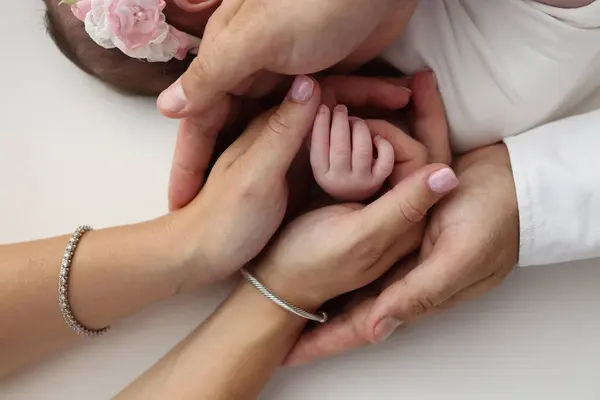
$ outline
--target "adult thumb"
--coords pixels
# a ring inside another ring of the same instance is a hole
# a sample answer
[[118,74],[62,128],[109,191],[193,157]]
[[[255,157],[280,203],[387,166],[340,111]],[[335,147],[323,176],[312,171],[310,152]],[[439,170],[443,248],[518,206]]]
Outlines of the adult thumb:
[[390,246],[398,242],[398,237],[423,220],[430,208],[434,206],[441,198],[456,188],[459,182],[454,172],[449,167],[439,164],[431,164],[420,169],[401,181],[384,195],[360,211],[364,232],[379,237],[383,245]]
[[385,289],[376,301],[370,312],[366,322],[369,339],[372,343],[378,343],[386,339],[399,326],[406,324],[423,315],[436,309],[455,294],[471,284],[465,281],[468,277],[462,273],[462,265],[467,263],[455,240],[451,237],[440,236],[432,251],[421,263],[402,278]]
[[246,26],[231,26],[231,20],[239,13],[243,0],[233,0],[222,3],[211,17],[208,23],[196,56],[187,70],[180,78],[160,95],[157,101],[158,108],[164,115],[170,118],[182,118],[190,115],[203,113],[212,107],[257,72],[263,68],[265,47],[262,40],[257,40],[261,32],[260,27]]
[[293,85],[281,106],[272,114],[263,128],[246,151],[236,160],[255,170],[261,176],[265,178],[272,176],[285,176],[291,164],[303,143],[305,138],[312,128],[316,114],[320,104],[321,92],[318,83],[309,76],[302,75],[295,78]]

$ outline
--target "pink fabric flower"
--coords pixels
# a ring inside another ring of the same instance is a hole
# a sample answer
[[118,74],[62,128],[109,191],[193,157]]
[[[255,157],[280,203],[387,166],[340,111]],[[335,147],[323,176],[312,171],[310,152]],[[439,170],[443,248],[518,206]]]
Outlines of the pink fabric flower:
[[110,24],[117,37],[122,40],[129,49],[135,49],[145,45],[155,38],[160,28],[164,28],[165,18],[163,13],[166,3],[162,0],[110,0],[106,16]]
[[75,5],[71,6],[71,9],[73,13],[79,20],[84,21],[85,21],[86,16],[91,10],[91,4],[92,0],[79,0]]
[[189,50],[199,45],[199,39],[178,30],[167,24],[163,11],[166,5],[165,0],[81,0],[72,7],[73,14],[85,23],[86,31],[95,42],[105,48],[116,48],[133,58],[145,59],[152,62],[164,62],[173,58],[184,59]]

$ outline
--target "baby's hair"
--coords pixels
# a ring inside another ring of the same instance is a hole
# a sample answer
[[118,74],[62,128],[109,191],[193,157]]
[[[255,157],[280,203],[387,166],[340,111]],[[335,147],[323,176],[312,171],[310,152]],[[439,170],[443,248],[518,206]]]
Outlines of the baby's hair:
[[108,50],[101,47],[94,42],[85,31],[84,24],[72,16],[68,6],[64,5],[59,6],[57,0],[44,0],[47,8],[45,18],[47,32],[62,53],[72,62],[83,71],[118,90],[131,94],[147,96],[155,96],[159,94],[183,74],[191,62],[191,57],[181,61],[174,59],[165,63],[151,63],[128,57],[117,49]]

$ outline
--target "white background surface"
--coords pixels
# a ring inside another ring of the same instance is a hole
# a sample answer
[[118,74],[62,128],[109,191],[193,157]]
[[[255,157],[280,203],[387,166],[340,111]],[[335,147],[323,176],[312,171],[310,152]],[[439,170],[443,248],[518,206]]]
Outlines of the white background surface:
[[[158,115],[151,101],[128,98],[108,90],[79,72],[59,54],[44,34],[41,0],[4,1],[0,15],[0,83],[2,88],[0,114],[0,243],[32,239],[69,232],[81,222],[101,227],[138,221],[159,215],[166,210],[166,189],[176,125]],[[481,301],[463,305],[441,317],[411,328],[384,345],[300,369],[282,371],[265,391],[263,399],[545,399],[600,399],[600,261],[572,265],[519,270],[501,289]],[[114,327],[114,332],[105,338],[64,351],[28,370],[0,383],[0,399],[20,400],[53,399],[106,399],[120,390],[208,315],[223,296],[224,288],[211,288],[195,296],[175,299],[150,309]]]

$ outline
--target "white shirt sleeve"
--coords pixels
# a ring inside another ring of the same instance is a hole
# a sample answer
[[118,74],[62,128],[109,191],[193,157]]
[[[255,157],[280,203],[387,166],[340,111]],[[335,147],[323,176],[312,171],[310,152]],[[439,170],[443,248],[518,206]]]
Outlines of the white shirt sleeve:
[[510,154],[518,202],[520,226],[520,251],[519,266],[542,265],[591,258],[600,257],[600,109],[589,113],[568,118],[544,125],[519,135],[504,140]]

